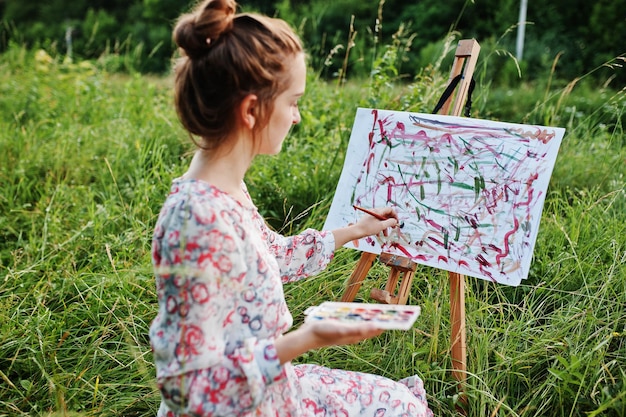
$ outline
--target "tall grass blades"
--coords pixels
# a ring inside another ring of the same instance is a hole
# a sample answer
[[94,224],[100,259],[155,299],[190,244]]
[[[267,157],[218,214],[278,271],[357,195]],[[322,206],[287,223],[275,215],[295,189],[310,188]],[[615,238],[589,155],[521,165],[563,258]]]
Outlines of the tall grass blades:
[[0,415],[38,415],[50,412],[80,412],[86,415],[143,415],[155,412],[154,376],[147,338],[147,327],[154,313],[154,293],[149,257],[150,231],[173,174],[179,171],[185,140],[176,126],[168,91],[139,77],[114,78],[100,71],[94,63],[62,63],[41,51],[34,53],[15,48],[4,56],[0,68],[5,80],[0,87],[0,189],[0,265],[2,272],[0,282]]
[[[154,416],[159,402],[147,332],[157,307],[150,261],[151,230],[172,180],[186,169],[190,141],[175,119],[168,77],[156,78],[108,73],[106,63],[65,61],[48,51],[29,51],[13,44],[0,58],[0,222],[0,416]],[[568,129],[551,180],[529,278],[519,287],[500,286],[473,278],[467,278],[468,377],[462,387],[468,416],[620,417],[626,415],[626,154],[623,122],[626,103],[624,91],[593,87],[582,81],[546,96],[544,88],[489,89],[478,114],[514,122],[551,121]],[[286,233],[323,225],[341,170],[356,106],[374,103],[382,107],[426,112],[434,104],[448,74],[445,66],[426,70],[413,79],[399,82],[396,69],[408,43],[400,40],[388,46],[379,45],[374,75],[366,80],[348,79],[339,87],[311,75],[301,106],[302,124],[295,126],[280,155],[256,160],[246,179],[252,196],[273,227]],[[456,407],[463,405],[457,381],[451,375],[448,277],[446,272],[419,266],[409,301],[422,306],[422,315],[411,331],[390,331],[377,338],[353,346],[326,348],[311,352],[296,360],[381,374],[396,379],[416,373],[424,378],[431,406],[437,416],[457,416]],[[297,324],[307,306],[339,298],[360,254],[341,248],[330,267],[316,278],[286,286],[286,296]],[[370,303],[369,290],[383,286],[389,270],[375,262],[356,300]]]

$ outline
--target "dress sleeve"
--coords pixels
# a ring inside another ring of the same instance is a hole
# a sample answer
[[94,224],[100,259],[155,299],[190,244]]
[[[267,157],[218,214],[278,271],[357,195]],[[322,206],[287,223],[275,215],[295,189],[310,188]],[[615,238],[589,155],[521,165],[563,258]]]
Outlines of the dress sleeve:
[[[194,393],[203,392],[203,398],[197,400],[221,415],[237,415],[256,406],[262,399],[268,385],[286,376],[275,351],[274,338],[254,328],[252,320],[264,322],[267,302],[247,299],[246,293],[250,280],[263,280],[262,269],[251,262],[250,255],[244,248],[243,227],[237,223],[232,210],[218,209],[203,201],[197,204],[179,201],[171,206],[159,218],[153,241],[153,260],[157,283],[159,312],[150,329],[150,336],[157,372],[157,376],[164,398],[171,409],[183,412],[180,395],[167,395],[167,387],[191,372],[198,371],[202,376],[202,389]],[[242,308],[249,314],[248,323],[243,321]],[[189,399],[188,406],[193,403],[194,399]]]
[[334,235],[328,231],[319,231],[312,229],[308,229],[297,235],[285,237],[272,230],[264,222],[263,227],[263,234],[267,241],[270,251],[275,257],[279,265],[281,272],[281,278],[283,282],[293,282],[314,275],[325,269],[334,256],[335,244]]
[[[280,268],[282,283],[293,282],[316,274],[325,269],[334,256],[335,246],[334,234],[328,231],[319,231],[312,229],[307,229],[298,235],[286,237],[272,230],[257,211],[257,223],[269,247],[269,251],[273,254]],[[253,203],[245,183],[242,181],[241,188],[252,204]]]

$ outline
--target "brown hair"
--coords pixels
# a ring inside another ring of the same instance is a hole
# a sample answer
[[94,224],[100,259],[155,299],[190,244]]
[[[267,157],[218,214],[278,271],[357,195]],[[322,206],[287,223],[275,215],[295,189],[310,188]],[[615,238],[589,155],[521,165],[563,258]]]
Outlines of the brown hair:
[[222,145],[236,125],[236,108],[247,95],[254,94],[258,97],[255,131],[262,129],[267,123],[272,112],[274,99],[287,88],[289,80],[286,75],[290,58],[303,50],[300,40],[291,28],[282,20],[255,14],[242,13],[236,14],[237,3],[233,0],[204,0],[192,12],[181,15],[174,29],[173,38],[183,54],[175,66],[175,105],[181,123],[189,132],[202,138],[202,143],[195,143],[203,149],[214,149]]

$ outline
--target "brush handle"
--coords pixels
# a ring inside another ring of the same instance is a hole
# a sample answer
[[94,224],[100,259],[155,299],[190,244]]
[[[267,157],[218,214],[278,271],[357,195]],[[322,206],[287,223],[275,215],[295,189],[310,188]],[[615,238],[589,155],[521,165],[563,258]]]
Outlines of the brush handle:
[[379,214],[371,210],[355,205],[353,205],[353,208],[357,210],[361,211],[370,215],[381,221],[387,220],[388,219]]

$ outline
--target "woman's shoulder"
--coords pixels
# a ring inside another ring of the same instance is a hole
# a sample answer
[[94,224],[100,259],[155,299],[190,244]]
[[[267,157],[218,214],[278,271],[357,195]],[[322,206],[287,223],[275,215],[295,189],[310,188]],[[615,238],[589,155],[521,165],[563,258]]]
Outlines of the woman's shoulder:
[[162,215],[168,215],[197,222],[206,225],[211,224],[236,222],[241,220],[244,208],[228,194],[209,183],[200,180],[192,179],[174,179],[171,185],[169,194],[163,206]]
[[235,196],[206,181],[190,178],[178,178],[173,181],[170,190],[170,197],[174,196],[177,199],[185,199],[190,201],[206,203],[209,202],[213,205],[220,206],[224,206],[237,211],[242,210],[247,210],[258,211],[252,200],[245,184],[242,181],[241,188],[241,192],[242,196]]
[[250,205],[245,205],[232,196],[209,183],[201,180],[183,178],[172,181],[170,193],[161,211],[156,227],[156,235],[162,235],[167,230],[185,230],[194,234],[218,233],[231,236],[238,240],[245,240],[253,234],[262,233],[264,220],[250,199]]

